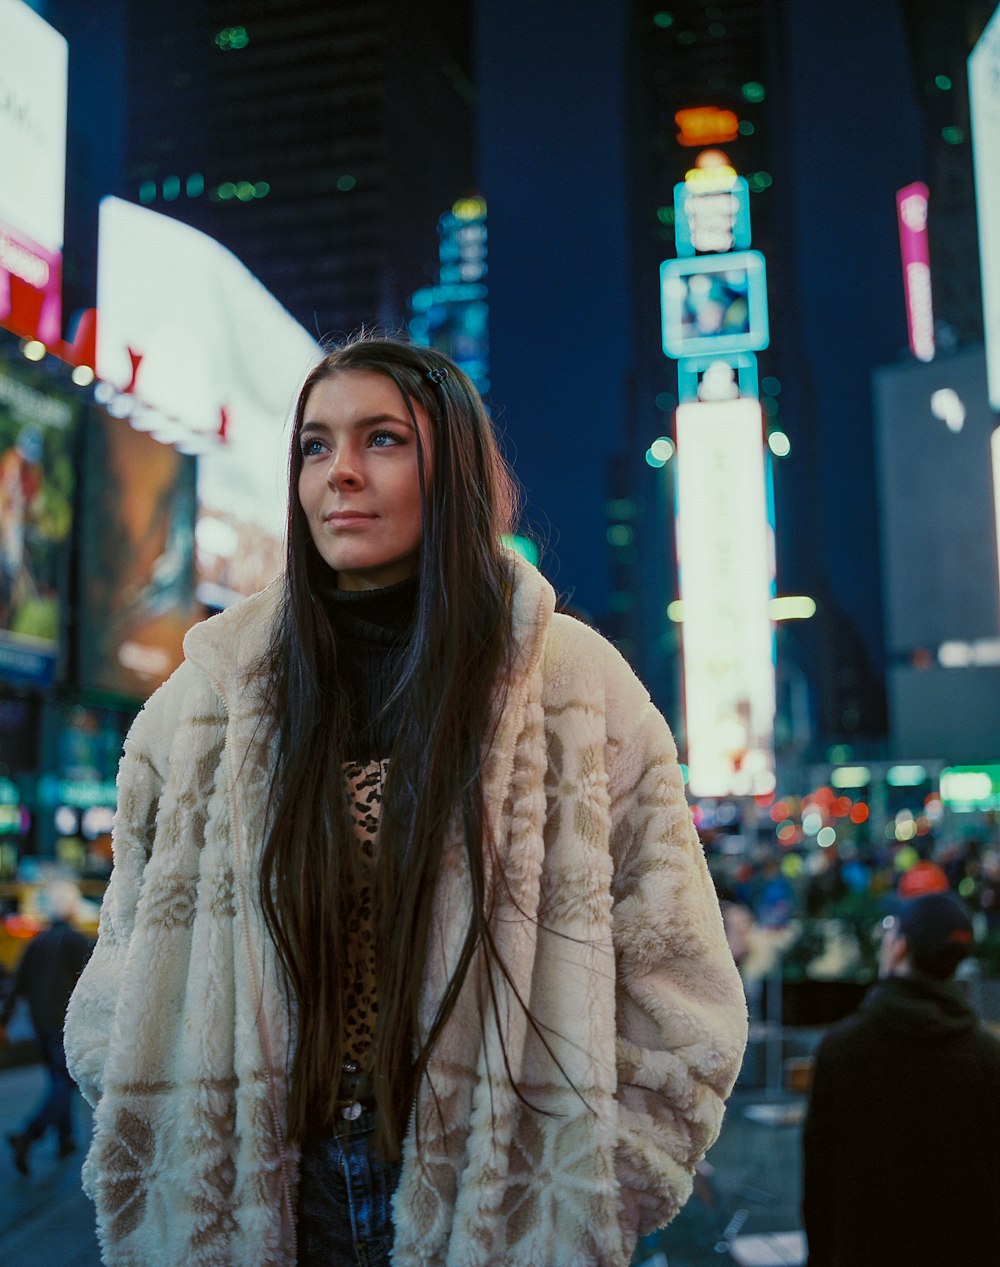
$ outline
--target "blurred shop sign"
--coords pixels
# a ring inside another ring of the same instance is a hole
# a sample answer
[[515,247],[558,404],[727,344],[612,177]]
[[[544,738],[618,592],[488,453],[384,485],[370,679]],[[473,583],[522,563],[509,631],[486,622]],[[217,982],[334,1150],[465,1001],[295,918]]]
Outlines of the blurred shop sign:
[[751,239],[749,199],[749,185],[743,177],[734,177],[727,188],[706,188],[687,182],[679,182],[674,188],[676,249],[678,257],[689,257],[698,252],[724,252],[748,249]]
[[61,277],[65,191],[68,42],[21,0],[0,0],[0,324],[23,336],[51,344],[61,335]]
[[940,798],[947,808],[958,811],[989,810],[1000,810],[1000,765],[992,764],[980,766],[955,766],[943,769],[940,778]]
[[36,385],[31,372],[0,364],[0,676],[45,687],[55,681],[68,565],[75,485],[74,450],[78,403],[55,392],[49,384]]
[[739,134],[739,118],[733,111],[715,106],[700,106],[677,111],[674,116],[678,129],[676,140],[682,146],[695,147],[727,143],[736,139]]
[[899,190],[896,197],[910,350],[919,361],[930,362],[935,356],[935,339],[927,223],[929,190],[922,182],[914,182]]

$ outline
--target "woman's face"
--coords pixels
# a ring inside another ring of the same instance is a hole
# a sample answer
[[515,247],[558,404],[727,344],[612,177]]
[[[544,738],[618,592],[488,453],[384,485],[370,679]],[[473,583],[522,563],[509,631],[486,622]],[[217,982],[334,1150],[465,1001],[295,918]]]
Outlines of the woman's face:
[[[399,390],[391,378],[371,370],[344,370],[317,383],[308,396],[298,439],[303,460],[297,490],[314,545],[322,558],[337,574],[338,589],[357,590],[384,587],[414,575],[418,569],[422,531],[416,432]],[[426,458],[429,464],[432,424],[418,402],[412,401]]]

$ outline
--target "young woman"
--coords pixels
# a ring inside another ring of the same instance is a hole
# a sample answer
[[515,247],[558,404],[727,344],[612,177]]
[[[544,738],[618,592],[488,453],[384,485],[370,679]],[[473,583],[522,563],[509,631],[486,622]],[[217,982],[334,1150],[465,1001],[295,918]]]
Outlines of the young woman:
[[330,353],[310,374],[297,401],[290,466],[287,571],[269,589],[189,631],[184,663],[135,720],[120,770],[114,872],[104,904],[99,944],[72,1001],[66,1039],[72,1072],[95,1109],[95,1135],[85,1169],[107,1264],[394,1264],[398,1267],[625,1267],[638,1236],[668,1221],[688,1196],[694,1165],[715,1138],[746,1040],[745,1006],[666,725],[617,651],[581,622],[554,613],[554,592],[539,573],[500,546],[513,514],[512,488],[480,399],[466,376],[440,353],[389,340],[360,339]]

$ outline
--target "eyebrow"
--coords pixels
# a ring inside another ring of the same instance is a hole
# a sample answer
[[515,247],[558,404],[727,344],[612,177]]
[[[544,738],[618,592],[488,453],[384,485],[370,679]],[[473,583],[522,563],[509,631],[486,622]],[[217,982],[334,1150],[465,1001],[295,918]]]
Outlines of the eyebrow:
[[[384,412],[363,417],[351,424],[352,429],[360,430],[387,423],[404,426],[413,431],[413,422],[407,417]],[[331,429],[331,424],[323,419],[314,418],[304,421],[300,429],[300,434],[313,430],[320,430],[327,431]]]

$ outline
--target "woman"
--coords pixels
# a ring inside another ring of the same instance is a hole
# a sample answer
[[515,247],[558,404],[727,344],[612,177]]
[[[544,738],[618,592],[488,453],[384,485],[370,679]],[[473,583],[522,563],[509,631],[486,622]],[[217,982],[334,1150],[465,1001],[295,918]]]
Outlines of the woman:
[[480,399],[466,376],[437,351],[365,338],[332,352],[310,373],[297,402],[290,462],[287,572],[267,590],[189,631],[185,661],[134,722],[120,771],[114,871],[103,909],[100,943],[72,1001],[66,1041],[74,1076],[95,1108],[95,1136],[85,1169],[107,1264],[286,1264],[311,1262],[500,1267],[625,1266],[638,1236],[668,1221],[688,1196],[693,1166],[716,1136],[745,1043],[745,1006],[666,725],[617,651],[582,623],[554,613],[554,594],[540,574],[500,546],[514,507],[511,486]]

